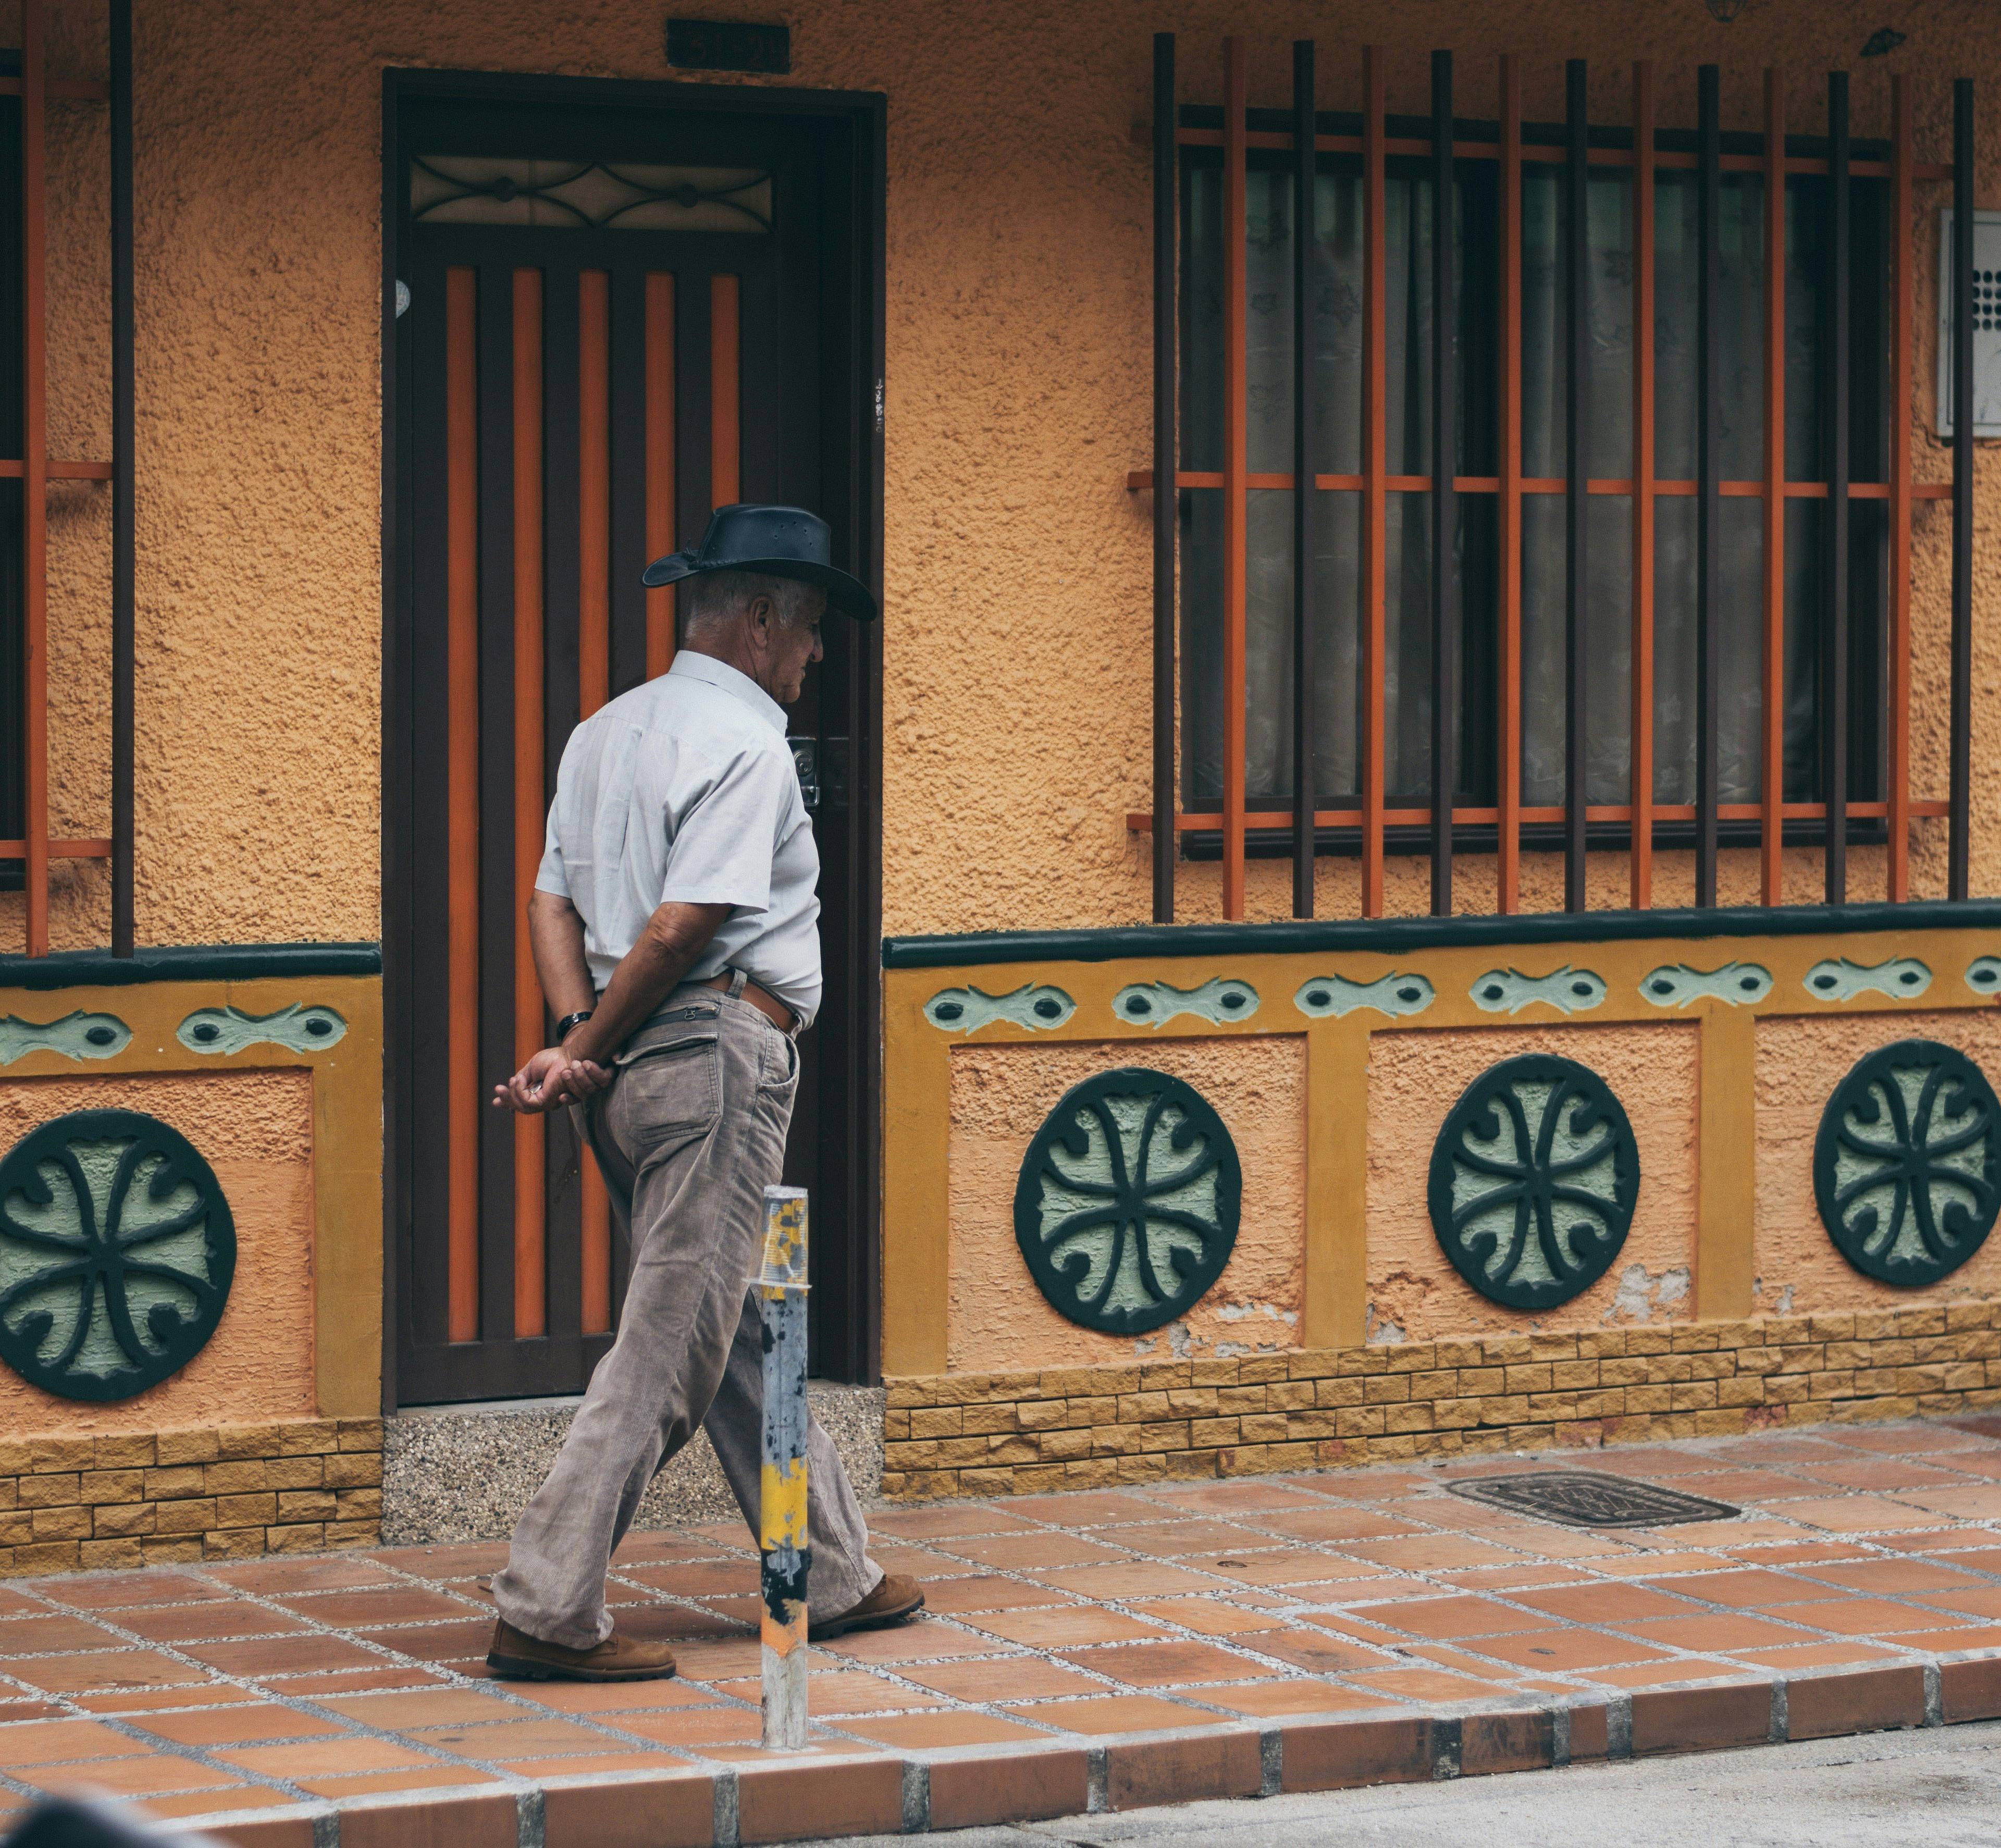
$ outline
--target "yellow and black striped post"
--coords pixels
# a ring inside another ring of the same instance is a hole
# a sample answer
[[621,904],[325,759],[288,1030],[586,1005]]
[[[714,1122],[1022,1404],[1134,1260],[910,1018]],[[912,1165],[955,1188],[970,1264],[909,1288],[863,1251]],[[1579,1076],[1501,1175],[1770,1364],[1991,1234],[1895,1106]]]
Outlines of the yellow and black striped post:
[[763,1744],[767,1748],[802,1749],[806,1743],[809,1541],[807,1443],[807,1194],[803,1189],[768,1186],[764,1192],[765,1233],[761,1272],[757,1279],[764,1325],[763,1422],[760,1522]]

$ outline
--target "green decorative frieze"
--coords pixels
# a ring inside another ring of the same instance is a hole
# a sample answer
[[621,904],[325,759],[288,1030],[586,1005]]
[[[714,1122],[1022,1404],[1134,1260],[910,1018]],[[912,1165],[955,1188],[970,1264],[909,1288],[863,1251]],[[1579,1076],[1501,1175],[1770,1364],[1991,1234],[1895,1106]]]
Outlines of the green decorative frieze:
[[1843,959],[1825,960],[1814,965],[1805,978],[1806,990],[1817,999],[1840,1002],[1851,1000],[1865,993],[1875,992],[1895,999],[1913,999],[1923,994],[1931,983],[1932,974],[1927,966],[1914,958],[1900,956],[1874,966],[1862,966]]
[[233,1279],[236,1244],[231,1213],[211,1165],[176,1130],[151,1116],[120,1109],[68,1114],[38,1127],[0,1160],[0,1359],[41,1390],[75,1400],[109,1401],[127,1398],[165,1379],[199,1352],[218,1325]]
[[1005,1021],[1032,1030],[1049,1030],[1061,1026],[1075,1012],[1075,1001],[1065,991],[1050,985],[1026,985],[1000,996],[990,995],[976,987],[953,988],[941,991],[924,1005],[925,1018],[942,1031],[971,1034],[997,1021]]
[[1255,987],[1241,980],[1217,977],[1188,990],[1162,983],[1133,983],[1121,989],[1112,1004],[1115,1015],[1129,1024],[1158,1027],[1182,1014],[1192,1014],[1217,1024],[1248,1018],[1258,1010],[1260,998]]
[[1967,985],[1978,993],[1989,995],[2001,991],[2001,957],[1989,955],[1978,958],[1968,966],[1964,977]]
[[0,1018],[0,1067],[31,1053],[45,1051],[74,1060],[109,1059],[124,1050],[131,1040],[131,1030],[124,1021],[110,1014],[76,1011],[50,1022],[39,1023],[10,1015]]
[[1031,1143],[1019,1175],[1014,1209],[1018,1244],[1039,1289],[1060,1314],[1085,1327],[1115,1335],[1142,1333],[1185,1314],[1223,1273],[1238,1234],[1242,1176],[1233,1139],[1211,1105],[1185,1081],[1154,1070],[1128,1069],[1098,1074],[1071,1089],[1058,1103]]
[[232,1007],[201,1009],[187,1016],[177,1031],[176,1039],[192,1052],[218,1055],[232,1054],[258,1045],[270,1044],[303,1054],[325,1050],[344,1037],[347,1024],[339,1014],[325,1006],[297,1004],[264,1016],[249,1015]]
[[1761,1001],[1770,992],[1773,980],[1769,970],[1757,964],[1731,962],[1711,972],[1703,972],[1684,965],[1664,966],[1651,971],[1641,983],[1641,991],[1648,1001],[1661,1008],[1685,1008],[1699,998],[1711,998],[1732,1005],[1745,1005]]
[[1545,1054],[1502,1060],[1473,1082],[1448,1115],[1435,1143],[1429,1176],[1428,1205],[1436,1238],[1453,1267],[1481,1294],[1511,1309],[1541,1310],[1561,1304],[1603,1276],[1625,1242],[1636,1204],[1641,1172],[1637,1145],[1626,1113],[1603,1081],[1578,1062]]
[[1533,977],[1514,969],[1491,970],[1477,979],[1469,992],[1471,998],[1483,1011],[1516,1014],[1537,1002],[1544,1003],[1567,1014],[1597,1008],[1605,1000],[1608,989],[1603,980],[1592,972],[1564,966],[1547,975]]
[[1987,1239],[2001,1205],[2001,1105],[1981,1069],[1958,1049],[1915,1039],[1884,1047],[1860,1060],[1836,1088],[1824,1112],[1815,1149],[1814,1181],[1817,1206],[1832,1243],[1856,1269],[1887,1283],[1915,1287],[1935,1283],[1963,1265]]
[[1313,1018],[1339,1018],[1359,1009],[1373,1009],[1394,1018],[1418,1014],[1430,1006],[1436,997],[1432,984],[1422,976],[1393,972],[1366,984],[1337,976],[1310,978],[1293,997],[1299,1011]]

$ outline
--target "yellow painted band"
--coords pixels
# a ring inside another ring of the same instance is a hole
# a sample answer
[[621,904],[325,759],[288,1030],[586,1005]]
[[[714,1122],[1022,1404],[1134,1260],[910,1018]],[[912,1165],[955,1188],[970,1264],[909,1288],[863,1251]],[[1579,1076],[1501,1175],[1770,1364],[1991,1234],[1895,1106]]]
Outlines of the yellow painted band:
[[767,1462],[761,1469],[760,1547],[768,1551],[788,1543],[803,1550],[807,1543],[808,1474],[805,1458],[798,1458],[781,1467]]

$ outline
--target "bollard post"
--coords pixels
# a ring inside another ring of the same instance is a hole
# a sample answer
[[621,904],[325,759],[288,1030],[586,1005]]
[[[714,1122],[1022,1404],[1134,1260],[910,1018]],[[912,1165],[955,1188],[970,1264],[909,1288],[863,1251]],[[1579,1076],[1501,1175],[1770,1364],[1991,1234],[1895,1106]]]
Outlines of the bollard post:
[[760,1529],[763,1745],[767,1749],[802,1749],[806,1743],[809,1541],[807,1446],[807,1194],[804,1189],[768,1186],[764,1192],[765,1234],[759,1288],[764,1328]]

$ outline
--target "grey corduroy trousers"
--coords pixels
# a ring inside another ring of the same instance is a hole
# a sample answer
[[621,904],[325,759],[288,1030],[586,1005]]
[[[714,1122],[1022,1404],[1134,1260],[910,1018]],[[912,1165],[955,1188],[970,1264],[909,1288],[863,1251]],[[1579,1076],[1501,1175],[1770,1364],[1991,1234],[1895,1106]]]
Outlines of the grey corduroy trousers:
[[[740,976],[729,994],[692,983],[678,989],[619,1054],[613,1084],[590,1103],[588,1131],[631,1248],[628,1282],[614,1345],[600,1363],[551,1474],[524,1512],[492,1592],[499,1616],[525,1634],[565,1647],[588,1649],[611,1634],[604,1575],[650,1481],[700,1426],[705,1429],[753,1535],[759,1527],[763,1329],[757,1298],[748,1286],[761,1261],[764,1187],[779,1181],[799,1073],[793,1039],[739,994]],[[810,1598],[815,1615],[838,1616],[867,1597],[883,1575],[868,1555],[866,1522],[835,1450],[816,1419],[809,1432]]]

